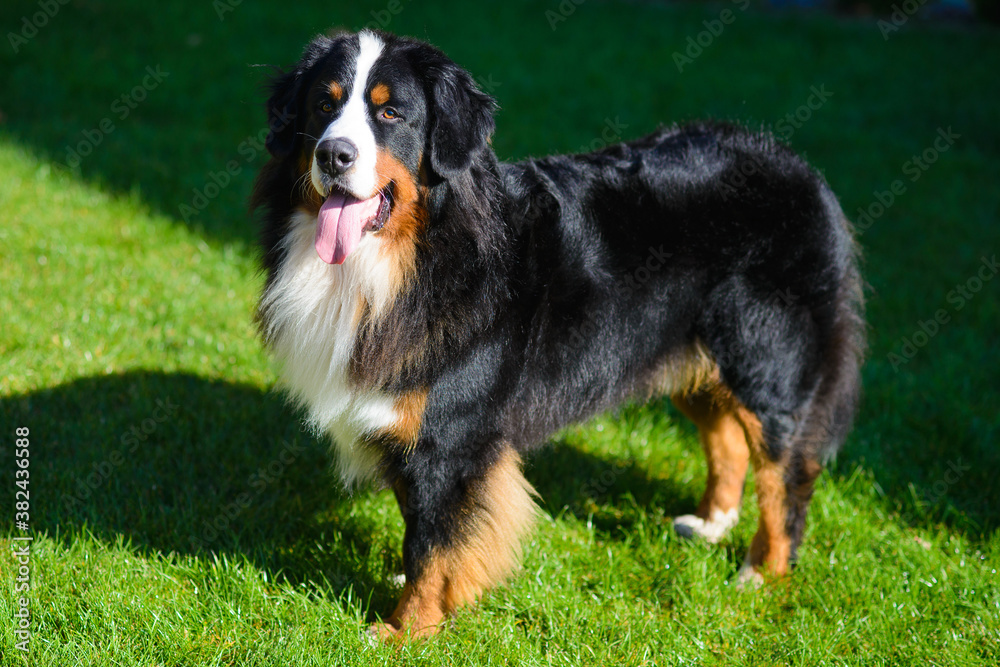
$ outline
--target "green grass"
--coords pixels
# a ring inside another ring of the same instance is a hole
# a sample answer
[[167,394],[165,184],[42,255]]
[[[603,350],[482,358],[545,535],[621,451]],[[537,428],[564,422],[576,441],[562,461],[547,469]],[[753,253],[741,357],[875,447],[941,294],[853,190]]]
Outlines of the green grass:
[[[6,447],[0,526],[0,665],[68,665],[512,664],[578,665],[729,664],[994,665],[1000,662],[1000,381],[1000,280],[990,280],[958,310],[948,292],[975,275],[982,258],[1000,254],[997,30],[908,26],[885,42],[873,22],[736,11],[736,19],[680,74],[672,57],[727,5],[585,2],[552,32],[543,12],[559,3],[403,4],[388,28],[433,41],[490,86],[502,105],[494,145],[504,159],[580,149],[600,137],[607,119],[623,124],[622,138],[635,138],[663,123],[710,116],[774,127],[822,84],[834,94],[790,138],[823,171],[851,215],[900,178],[907,190],[863,235],[871,333],[865,400],[854,434],[819,484],[798,569],[792,577],[753,594],[734,590],[733,580],[753,533],[757,510],[747,501],[741,526],[718,547],[676,539],[667,519],[695,507],[706,474],[695,432],[664,402],[627,407],[561,434],[529,462],[528,477],[543,495],[546,518],[528,542],[523,574],[456,618],[448,633],[398,654],[363,643],[359,629],[392,609],[403,527],[389,493],[364,492],[349,498],[337,490],[326,446],[310,437],[273,389],[274,373],[249,321],[260,284],[245,201],[261,158],[247,141],[264,128],[261,63],[288,65],[311,35],[335,24],[358,28],[389,3],[240,3],[220,21],[211,2],[144,4],[112,0],[64,5],[16,54],[5,41],[0,52],[0,434],[13,446],[15,426],[31,427],[32,654],[29,662],[13,645],[15,561],[6,556],[14,528],[14,456]],[[914,183],[903,165],[948,126],[962,136]],[[888,358],[941,308],[950,318],[911,361],[894,370]],[[202,211],[186,220],[179,209],[232,159],[241,170]],[[170,74],[124,119],[113,104],[157,65]],[[115,126],[74,171],[56,165],[107,116]],[[0,7],[2,34],[18,30],[37,3]]]

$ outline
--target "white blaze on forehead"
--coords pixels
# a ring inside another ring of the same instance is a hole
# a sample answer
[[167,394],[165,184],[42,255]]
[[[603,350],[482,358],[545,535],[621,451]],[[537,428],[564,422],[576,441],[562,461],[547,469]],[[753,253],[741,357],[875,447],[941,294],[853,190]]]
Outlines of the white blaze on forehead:
[[[377,182],[375,171],[377,150],[374,133],[370,124],[365,95],[370,72],[384,49],[384,43],[375,35],[364,30],[359,35],[360,48],[355,64],[351,92],[339,115],[327,128],[317,143],[328,139],[343,138],[349,140],[357,147],[358,155],[353,167],[343,177],[348,192],[359,199],[366,199],[374,195]],[[311,169],[311,179],[317,190],[324,193],[321,174],[314,156]]]

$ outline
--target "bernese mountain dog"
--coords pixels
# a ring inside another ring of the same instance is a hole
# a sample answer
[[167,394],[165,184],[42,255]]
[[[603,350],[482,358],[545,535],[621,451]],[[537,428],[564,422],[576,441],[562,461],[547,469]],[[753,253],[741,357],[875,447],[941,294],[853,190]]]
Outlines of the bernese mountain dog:
[[852,228],[831,189],[815,170],[768,134],[719,123],[699,123],[666,129],[591,153],[500,163],[490,145],[496,104],[459,65],[427,43],[373,31],[316,37],[293,68],[276,76],[268,102],[270,158],[258,176],[251,205],[262,210],[262,259],[266,277],[257,317],[262,336],[280,365],[282,383],[315,430],[332,440],[346,485],[374,481],[393,489],[406,526],[402,549],[406,583],[394,613],[369,631],[390,641],[435,633],[447,615],[505,579],[518,565],[521,544],[535,516],[534,490],[521,473],[521,456],[557,430],[637,397],[666,396],[698,427],[708,466],[707,488],[694,513],[673,520],[678,533],[718,542],[737,521],[748,466],[754,471],[760,523],[738,581],[755,585],[788,572],[796,557],[815,480],[850,428],[858,402],[864,331],[861,279]]

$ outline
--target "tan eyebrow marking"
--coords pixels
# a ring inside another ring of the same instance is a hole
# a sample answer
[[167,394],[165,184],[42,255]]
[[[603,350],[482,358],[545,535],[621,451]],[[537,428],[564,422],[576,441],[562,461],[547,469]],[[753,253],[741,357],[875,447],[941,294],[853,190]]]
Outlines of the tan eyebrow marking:
[[331,96],[334,100],[339,102],[343,95],[343,88],[339,83],[335,82],[331,82],[329,87],[329,91]]
[[382,105],[389,101],[390,91],[387,85],[380,82],[373,87],[370,94],[372,101],[375,105]]

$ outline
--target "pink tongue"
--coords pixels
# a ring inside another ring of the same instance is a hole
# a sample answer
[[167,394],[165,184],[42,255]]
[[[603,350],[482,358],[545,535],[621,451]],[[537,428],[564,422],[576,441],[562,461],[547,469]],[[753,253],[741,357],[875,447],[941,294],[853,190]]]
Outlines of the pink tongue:
[[361,238],[365,224],[377,215],[381,202],[381,195],[377,193],[374,197],[363,201],[342,193],[333,192],[322,205],[319,212],[315,246],[317,253],[323,261],[329,264],[341,264],[357,245]]

